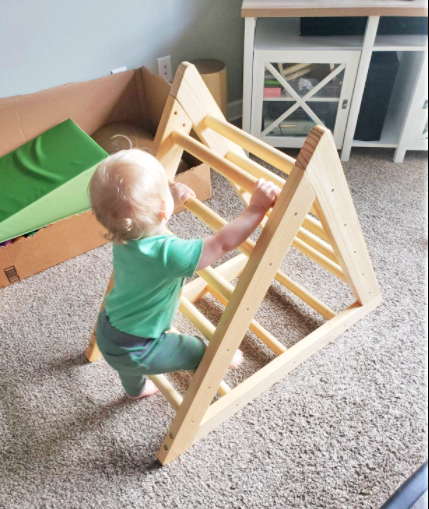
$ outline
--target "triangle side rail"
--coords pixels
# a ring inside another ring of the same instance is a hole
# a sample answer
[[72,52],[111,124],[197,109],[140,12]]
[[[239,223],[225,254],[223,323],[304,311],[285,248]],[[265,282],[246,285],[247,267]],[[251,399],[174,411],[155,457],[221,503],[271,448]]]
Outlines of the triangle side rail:
[[[329,238],[320,221],[315,220],[311,216],[307,216],[305,224],[308,232],[301,228],[297,237],[309,244],[336,263],[338,262],[334,251],[332,247],[328,242]],[[262,178],[269,180],[281,188],[286,184],[286,180],[284,179],[250,159],[230,150],[224,158],[235,164],[252,175],[257,179]],[[310,212],[317,217],[317,212],[314,204]]]
[[229,304],[222,316],[213,339],[204,356],[193,381],[162,445],[158,458],[164,465],[170,463],[190,447],[209,407],[216,389],[222,378],[264,298],[306,215],[315,199],[315,194],[305,172],[296,167],[293,171],[287,185],[282,192],[275,206],[274,211],[240,279]]
[[[208,341],[212,341],[216,329],[214,325],[191,303],[184,297],[182,296],[179,309],[184,316],[205,336]],[[221,396],[223,396],[231,391],[231,388],[225,383],[227,382],[222,381],[219,387],[218,392]]]
[[381,291],[365,239],[351,192],[336,146],[332,133],[327,129],[321,126],[317,126],[310,133],[297,159],[297,166],[306,172],[316,194],[315,206],[319,213],[319,217],[328,236],[331,244],[356,300],[364,304],[372,301],[376,296],[381,295]]
[[[98,347],[96,335],[97,323],[90,338],[90,340],[85,355],[88,361],[92,363],[96,362],[102,358],[102,354]],[[110,293],[114,286],[114,273],[112,272],[105,294],[105,296]],[[105,308],[105,298],[103,298],[102,304],[100,308],[101,313]]]

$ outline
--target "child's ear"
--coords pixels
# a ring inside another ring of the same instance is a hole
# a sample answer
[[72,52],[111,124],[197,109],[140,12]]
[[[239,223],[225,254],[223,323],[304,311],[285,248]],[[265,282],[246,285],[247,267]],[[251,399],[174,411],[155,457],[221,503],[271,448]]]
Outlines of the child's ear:
[[163,200],[161,203],[160,211],[159,216],[161,220],[167,220],[166,213],[166,202]]

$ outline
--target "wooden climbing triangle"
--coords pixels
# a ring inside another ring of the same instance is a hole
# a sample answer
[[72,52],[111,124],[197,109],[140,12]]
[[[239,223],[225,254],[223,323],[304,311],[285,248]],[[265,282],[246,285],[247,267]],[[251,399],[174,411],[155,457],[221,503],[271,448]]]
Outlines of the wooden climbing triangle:
[[[258,140],[227,122],[194,66],[184,62],[178,70],[156,137],[157,154],[170,180],[174,179],[183,151],[189,152],[227,178],[243,202],[248,204],[255,183],[260,177],[270,180],[282,188],[281,195],[265,219],[261,236],[256,243],[249,239],[240,247],[240,255],[215,269],[209,268],[199,272],[199,278],[184,287],[180,310],[210,342],[206,353],[184,397],[179,394],[164,375],[151,377],[177,413],[157,456],[163,465],[168,464],[266,390],[382,304],[382,297],[346,179],[331,132],[320,125],[312,130],[296,160]],[[289,349],[253,319],[274,278],[328,320],[325,324]],[[338,314],[280,270],[284,257],[292,246],[349,285],[356,299],[353,305]],[[222,380],[248,329],[254,332],[278,357],[232,390]],[[194,197],[186,203],[186,208],[216,232],[226,224],[225,220]],[[209,293],[226,306],[217,328],[192,305]],[[285,174],[284,180],[246,156],[245,149]],[[98,360],[100,355],[94,334],[86,354],[90,361]],[[189,135],[194,129],[201,142]],[[230,282],[238,278],[238,283],[235,288]],[[213,403],[217,391],[221,397]],[[113,276],[108,289],[113,286]]]

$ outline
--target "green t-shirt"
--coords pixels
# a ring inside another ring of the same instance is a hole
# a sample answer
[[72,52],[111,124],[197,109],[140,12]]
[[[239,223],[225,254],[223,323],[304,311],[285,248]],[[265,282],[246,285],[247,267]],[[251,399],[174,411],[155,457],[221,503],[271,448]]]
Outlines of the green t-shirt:
[[136,336],[148,338],[157,338],[164,332],[170,329],[180,303],[180,296],[185,278],[193,276],[200,260],[204,243],[203,239],[185,241],[169,235],[165,235],[146,238],[138,241],[131,241],[124,245],[113,245],[113,260],[115,281],[114,288],[106,298],[106,312],[110,322],[115,328],[123,332]]

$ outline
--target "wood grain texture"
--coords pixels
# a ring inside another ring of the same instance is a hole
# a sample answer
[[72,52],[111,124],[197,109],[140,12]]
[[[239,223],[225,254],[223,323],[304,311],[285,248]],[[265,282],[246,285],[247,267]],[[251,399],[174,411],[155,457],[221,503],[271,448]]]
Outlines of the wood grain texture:
[[185,62],[180,65],[171,89],[171,96],[175,98],[192,121],[195,131],[204,144],[210,147],[217,153],[223,156],[230,150],[244,151],[234,144],[216,133],[207,128],[204,124],[204,119],[208,114],[213,114],[220,118],[225,118],[223,114],[194,65]]
[[383,302],[380,296],[364,306],[356,303],[341,313],[291,348],[285,353],[274,360],[234,389],[224,398],[210,406],[193,441],[194,444],[216,428],[226,420],[234,415],[246,405],[303,363],[312,356],[349,329],[360,320],[376,309]]
[[[263,178],[267,180],[272,182],[282,189],[287,181],[269,170],[265,168],[248,157],[238,153],[230,151],[226,154],[225,158],[229,161],[233,163],[249,173],[256,178],[259,179]],[[314,215],[318,214],[317,213],[313,206],[310,211]],[[248,196],[248,199],[243,201],[248,204],[251,196]]]
[[335,144],[332,134],[329,130],[318,125],[311,131],[297,160],[297,165],[306,171],[317,197],[315,205],[322,223],[349,285],[358,301],[365,305],[381,294],[351,194]]
[[228,367],[265,295],[279,267],[282,262],[315,198],[313,189],[305,173],[296,167],[292,173],[279,199],[242,276],[228,306],[225,311],[217,328],[215,334],[197,371],[196,375],[172,424],[158,457],[162,464],[168,464],[189,448],[193,441],[202,420]]
[[157,156],[157,158],[163,166],[169,180],[174,180],[178,167],[183,155],[183,149],[175,144],[171,139],[171,132],[178,131],[188,134],[192,131],[192,122],[181,106],[173,97],[169,96],[155,139],[154,145]]
[[173,386],[169,381],[164,375],[150,375],[149,379],[150,378],[175,411],[177,411],[182,403],[183,399],[181,395],[177,392]]
[[[198,273],[206,280],[209,285],[209,292],[222,304],[223,304],[226,308],[235,290],[235,287],[216,272],[213,268],[210,267]],[[251,331],[269,347],[276,355],[280,355],[286,351],[286,347],[282,344],[270,333],[253,319],[249,327]]]
[[205,146],[201,143],[189,136],[179,131],[173,131],[171,134],[171,139],[177,146],[193,155],[203,162],[209,165],[226,178],[251,194],[254,189],[257,179],[236,165],[227,160],[212,149]]
[[[248,257],[244,254],[240,254],[227,262],[216,268],[216,272],[229,282],[241,276],[248,261]],[[194,303],[203,298],[209,293],[208,284],[203,278],[200,277],[185,285],[182,294],[186,299],[192,303]]]
[[[295,282],[280,270],[275,276],[276,280],[290,291],[303,300],[307,304],[326,318],[329,319],[335,316],[335,312],[300,285]],[[227,221],[213,211],[206,205],[200,202],[196,198],[191,198],[185,205],[187,209],[208,226],[216,232],[226,225]],[[257,244],[251,239],[247,239],[238,249],[247,257],[251,256]],[[269,218],[265,218],[264,224],[265,226]],[[203,288],[206,293],[206,287],[201,286],[198,288]],[[301,227],[299,231],[303,229]]]
[[244,0],[242,8],[242,17],[332,17],[351,16],[355,17],[360,16],[428,16],[428,4],[427,0],[416,0],[412,1],[400,0]]
[[295,165],[295,160],[289,156],[261,141],[229,123],[224,119],[212,114],[208,114],[203,121],[205,126],[209,128],[228,140],[259,157],[266,162],[278,169],[289,175]]
[[[90,340],[88,347],[85,354],[87,359],[90,363],[96,362],[102,358],[102,355],[99,349],[97,344],[96,333],[96,328],[95,328]],[[114,287],[114,275],[113,273],[110,279],[108,285],[105,295],[108,295]],[[103,302],[99,312],[102,312],[105,307],[105,303],[103,298]]]

